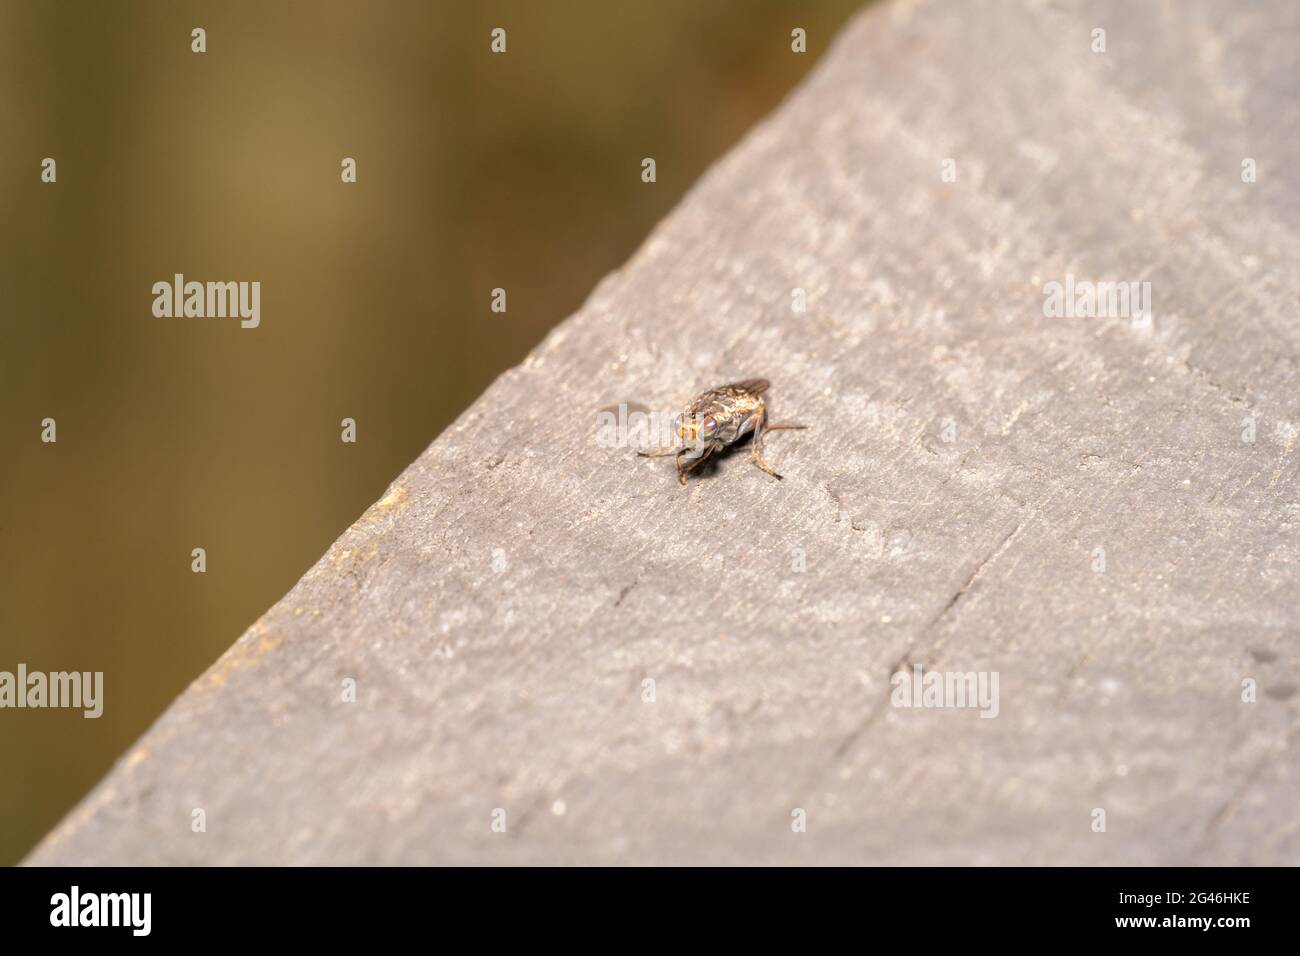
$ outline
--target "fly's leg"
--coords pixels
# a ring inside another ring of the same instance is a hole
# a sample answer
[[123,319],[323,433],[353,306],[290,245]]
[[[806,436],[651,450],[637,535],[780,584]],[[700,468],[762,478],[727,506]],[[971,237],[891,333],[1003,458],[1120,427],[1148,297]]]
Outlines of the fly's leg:
[[756,421],[751,446],[751,457],[756,466],[766,473],[779,480],[783,480],[781,475],[776,472],[764,459],[762,453],[762,438],[765,426],[765,409],[761,408],[755,414]]
[[768,424],[765,419],[766,410],[765,407],[756,412],[757,422],[754,428],[754,435],[751,446],[751,455],[754,462],[762,471],[780,480],[784,479],[764,459],[762,453],[763,446],[762,439],[763,435],[766,431],[781,430],[806,429],[807,425],[791,423]]
[[[687,482],[687,474],[698,467],[720,446],[716,443],[711,443],[699,449],[688,448],[679,452],[676,461],[679,483],[684,486]],[[687,463],[683,466],[683,459],[687,459]]]
[[669,446],[657,449],[650,451],[638,451],[637,456],[655,458],[678,454],[680,450],[674,446]]
[[751,456],[756,466],[769,475],[779,480],[783,480],[783,476],[778,473],[766,462],[762,456],[761,450],[757,433],[756,434],[755,441],[751,448]]

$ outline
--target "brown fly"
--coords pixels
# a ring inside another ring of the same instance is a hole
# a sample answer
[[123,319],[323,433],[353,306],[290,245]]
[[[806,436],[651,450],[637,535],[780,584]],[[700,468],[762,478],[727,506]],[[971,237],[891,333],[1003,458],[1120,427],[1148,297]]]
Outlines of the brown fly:
[[771,424],[766,421],[766,404],[761,396],[770,386],[766,379],[751,379],[718,387],[703,393],[690,402],[674,422],[676,434],[683,440],[683,447],[673,446],[639,454],[646,457],[661,457],[675,454],[679,482],[685,486],[688,473],[698,468],[714,454],[752,432],[751,458],[758,468],[777,479],[783,478],[763,458],[763,436],[767,431],[808,428],[801,424]]

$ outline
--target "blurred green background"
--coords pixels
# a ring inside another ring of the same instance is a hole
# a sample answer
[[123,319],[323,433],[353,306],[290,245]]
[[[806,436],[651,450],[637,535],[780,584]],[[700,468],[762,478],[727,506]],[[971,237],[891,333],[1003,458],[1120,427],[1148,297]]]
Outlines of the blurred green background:
[[[73,711],[0,710],[0,863],[14,863],[75,804],[176,696],[295,581],[457,414],[579,304],[602,276],[621,264],[692,183],[810,69],[859,0],[636,0],[632,2],[58,2],[0,1],[0,667],[105,672],[105,712],[97,721]],[[261,328],[242,330],[236,320],[154,318],[151,285],[178,272],[190,279],[262,282]],[[357,419],[358,443],[340,442],[341,418]],[[508,53],[490,53],[489,32],[508,30]],[[58,444],[41,444],[40,421],[56,418]],[[508,290],[508,313],[489,311],[492,288]],[[340,183],[340,161],[357,159],[358,183]],[[792,28],[808,31],[808,54],[790,52]],[[192,548],[207,548],[207,574],[190,572]],[[642,184],[640,160],[656,158],[658,183]],[[44,157],[57,159],[57,184],[39,181]],[[207,53],[191,53],[191,29],[207,29]]]

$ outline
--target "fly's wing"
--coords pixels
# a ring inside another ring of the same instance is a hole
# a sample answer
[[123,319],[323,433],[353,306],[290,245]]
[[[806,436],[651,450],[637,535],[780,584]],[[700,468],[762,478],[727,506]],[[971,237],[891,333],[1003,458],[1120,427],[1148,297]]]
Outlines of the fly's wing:
[[732,389],[752,394],[756,396],[766,391],[769,387],[770,383],[767,379],[756,378],[733,383],[723,388]]

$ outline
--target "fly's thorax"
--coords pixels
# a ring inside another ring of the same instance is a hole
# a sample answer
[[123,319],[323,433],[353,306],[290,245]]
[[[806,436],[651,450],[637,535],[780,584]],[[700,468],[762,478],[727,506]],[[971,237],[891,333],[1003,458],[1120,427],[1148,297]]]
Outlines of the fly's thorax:
[[713,441],[726,445],[734,442],[752,430],[756,421],[762,417],[764,405],[760,392],[752,391],[738,385],[728,385],[703,393],[686,406],[676,423],[677,434],[687,443]]
[[739,394],[733,401],[729,410],[729,417],[735,421],[738,426],[744,421],[751,418],[764,407],[764,402],[759,396],[752,394]]

